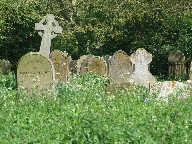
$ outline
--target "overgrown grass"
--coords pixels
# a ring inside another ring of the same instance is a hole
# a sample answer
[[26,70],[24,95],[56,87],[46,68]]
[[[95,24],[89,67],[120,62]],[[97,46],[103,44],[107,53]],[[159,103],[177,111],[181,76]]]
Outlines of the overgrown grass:
[[75,76],[68,82],[62,84],[58,84],[56,90],[58,96],[51,98],[44,98],[40,96],[25,102],[24,97],[28,97],[28,94],[23,94],[18,101],[16,98],[17,92],[15,88],[14,79],[13,75],[4,76],[0,75],[0,93],[0,143],[5,144],[16,143],[46,143],[44,144],[50,143],[79,144],[83,143],[87,144],[94,143],[139,143],[143,144],[168,143],[192,143],[192,99],[191,97],[184,99],[173,99],[168,103],[156,101],[145,88],[139,87],[135,87],[135,89],[116,91],[106,96],[105,89],[108,83],[108,79],[91,73],[87,73],[80,76]]

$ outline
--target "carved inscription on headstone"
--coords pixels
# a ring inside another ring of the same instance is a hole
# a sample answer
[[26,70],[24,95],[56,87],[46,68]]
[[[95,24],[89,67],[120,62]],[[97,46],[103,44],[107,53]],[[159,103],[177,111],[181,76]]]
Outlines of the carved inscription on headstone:
[[51,52],[50,57],[50,58],[53,63],[55,70],[55,79],[59,81],[67,81],[69,76],[69,66],[70,60],[67,55],[69,55],[65,52],[63,52],[59,50],[55,50]]
[[152,60],[152,55],[147,52],[144,48],[140,48],[136,50],[136,52],[131,55],[131,61],[134,65],[135,63],[135,70],[133,74],[131,75],[130,80],[131,81],[132,81],[136,84],[143,86],[146,86],[144,87],[149,88],[149,85],[154,83],[156,82],[156,78],[148,71],[148,64],[150,64]]
[[39,54],[38,52],[34,53],[31,52],[26,54],[20,58],[17,68],[17,84],[19,89],[26,89],[30,90],[36,87],[40,88],[42,90],[54,90],[53,83],[55,77],[53,65],[51,61],[43,55]]
[[47,57],[49,57],[51,44],[51,39],[55,38],[58,34],[62,33],[62,29],[59,25],[58,22],[53,18],[55,18],[54,15],[50,14],[49,14],[44,18],[40,21],[41,22],[35,24],[35,30],[36,30],[40,31],[38,32],[39,34],[42,38],[40,49],[40,51],[39,52]]
[[120,50],[118,51],[116,51],[110,59],[109,72],[109,74],[111,81],[118,83],[127,83],[129,82],[129,78],[133,72],[133,67],[129,57],[124,51]]

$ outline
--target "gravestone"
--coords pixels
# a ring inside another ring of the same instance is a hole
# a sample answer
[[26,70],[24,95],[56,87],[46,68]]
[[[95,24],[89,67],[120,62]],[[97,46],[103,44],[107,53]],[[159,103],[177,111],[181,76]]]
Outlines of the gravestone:
[[3,59],[1,60],[0,61],[0,73],[4,74],[4,75],[8,74],[11,70],[12,65],[11,64],[8,60]]
[[51,52],[50,56],[51,62],[52,60],[55,70],[55,79],[61,82],[65,82],[67,81],[70,74],[69,73],[69,68],[70,58],[69,58],[67,53],[65,52],[63,52],[59,50],[55,50]]
[[54,91],[54,89],[53,82],[55,78],[55,74],[53,65],[51,61],[48,58],[41,54],[37,52],[29,53],[28,53],[21,57],[18,63],[17,70],[17,85],[20,90],[25,89],[29,90],[33,90],[33,88],[37,87],[42,90],[45,91]]
[[97,56],[92,57],[88,62],[88,64],[87,67],[89,72],[92,72],[105,76],[107,75],[107,66],[105,60],[104,61],[103,57]]
[[192,80],[192,63],[191,61],[189,72],[189,80]]
[[152,60],[152,55],[147,52],[144,48],[140,48],[136,50],[136,52],[131,55],[131,59],[130,57],[132,63],[135,64],[135,70],[131,76],[130,79],[131,82],[133,82],[138,85],[145,86],[147,88],[149,88],[150,84],[152,84],[156,83],[156,78],[149,72],[148,68],[148,64],[150,64]]
[[107,75],[109,75],[109,70],[110,60],[111,56],[109,55],[104,55],[103,58],[106,62],[107,66]]
[[184,54],[179,50],[174,50],[176,51],[172,51],[169,55],[168,59],[169,75],[172,76],[176,77],[177,76],[185,76],[186,74],[185,58]]
[[40,31],[38,33],[42,38],[40,49],[40,51],[39,52],[44,55],[48,58],[50,53],[51,41],[51,39],[55,38],[58,34],[62,33],[62,29],[59,25],[57,21],[54,19],[54,15],[50,14],[49,14],[44,18],[40,21],[41,22],[35,24],[35,30],[36,30]]
[[94,56],[92,55],[84,55],[80,57],[77,61],[77,74],[82,74],[88,71],[87,64],[88,66],[88,61]]
[[133,72],[133,67],[129,57],[124,51],[120,50],[119,50],[117,51],[116,51],[110,59],[109,64],[109,74],[110,80],[116,83],[127,83],[129,82],[129,78]]
[[71,60],[69,64],[69,67],[70,73],[75,74],[77,74],[77,60]]

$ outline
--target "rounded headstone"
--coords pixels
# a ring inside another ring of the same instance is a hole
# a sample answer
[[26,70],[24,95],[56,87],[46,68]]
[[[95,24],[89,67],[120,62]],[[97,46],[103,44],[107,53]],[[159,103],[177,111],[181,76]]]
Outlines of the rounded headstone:
[[52,62],[47,58],[43,55],[37,52],[30,52],[32,53],[28,53],[21,57],[18,63],[17,70],[17,84],[19,89],[32,89],[35,87],[37,87],[41,89],[42,90],[54,90],[53,83],[53,82],[55,78],[54,68]]
[[91,58],[88,63],[87,68],[88,66],[88,71],[90,71],[101,75],[106,76],[107,74],[107,66],[105,61],[103,57],[95,56]]
[[11,70],[12,65],[11,64],[8,60],[3,59],[1,60],[0,61],[0,73],[5,74],[5,75],[9,73]]

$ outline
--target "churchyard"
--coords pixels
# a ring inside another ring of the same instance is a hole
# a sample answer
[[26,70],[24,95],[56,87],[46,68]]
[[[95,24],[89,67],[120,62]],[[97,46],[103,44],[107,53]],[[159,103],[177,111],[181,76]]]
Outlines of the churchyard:
[[11,72],[11,65],[8,61],[2,60],[0,67],[2,73],[0,76],[0,105],[1,109],[0,120],[0,143],[192,143],[192,119],[191,121],[192,114],[191,110],[192,104],[192,82],[191,71],[186,68],[184,54],[178,50],[171,52],[168,58],[169,71],[170,77],[184,76],[188,75],[187,80],[173,80],[167,81],[159,79],[150,73],[150,64],[152,60],[152,55],[143,48],[139,48],[129,56],[126,52],[119,50],[112,55],[101,56],[89,55],[83,55],[74,61],[66,51],[56,50],[50,51],[52,39],[61,33],[62,29],[52,15],[48,15],[39,22],[35,24],[35,29],[39,31],[39,34],[42,38],[39,52],[30,52],[22,56],[18,62],[16,73]]

